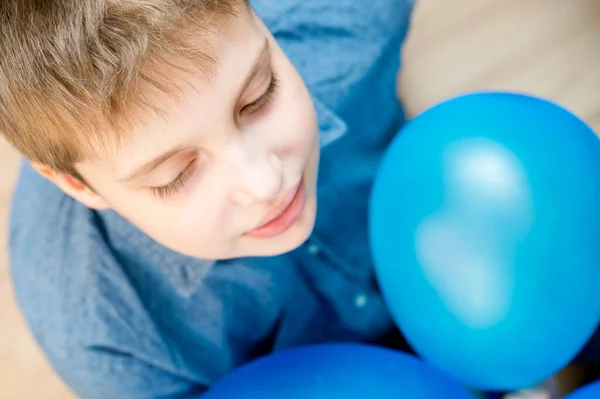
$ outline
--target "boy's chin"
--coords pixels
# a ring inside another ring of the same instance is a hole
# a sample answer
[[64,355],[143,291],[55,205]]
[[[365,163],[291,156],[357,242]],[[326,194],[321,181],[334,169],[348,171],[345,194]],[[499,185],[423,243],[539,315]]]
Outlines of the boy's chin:
[[306,242],[312,232],[314,225],[313,221],[310,226],[298,226],[298,228],[293,228],[289,231],[279,236],[265,239],[248,238],[244,246],[248,248],[248,252],[245,256],[251,256],[268,257],[282,255],[297,249]]
[[242,252],[241,257],[265,257],[282,255],[297,249],[307,241],[314,229],[316,218],[316,199],[315,190],[309,190],[303,213],[300,219],[286,231],[278,235],[268,238],[241,237],[239,249]]
[[248,237],[244,238],[244,252],[243,256],[249,256],[268,257],[282,255],[297,249],[307,241],[313,231],[315,221],[313,216],[309,221],[305,219],[281,235],[266,239],[252,238]]

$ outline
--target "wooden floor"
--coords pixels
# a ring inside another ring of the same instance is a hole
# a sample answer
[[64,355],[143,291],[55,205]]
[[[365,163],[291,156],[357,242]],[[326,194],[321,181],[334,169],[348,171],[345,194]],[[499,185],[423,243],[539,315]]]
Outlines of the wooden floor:
[[[411,115],[446,97],[466,91],[493,88],[525,91],[552,98],[569,108],[589,122],[600,132],[600,0],[419,0],[409,40],[404,49],[404,66],[400,78],[400,92]],[[0,398],[13,399],[68,399],[72,397],[49,368],[31,339],[18,313],[10,290],[6,257],[6,233],[0,228]],[[0,147],[0,225],[6,225],[11,191],[14,181],[18,158],[2,141]]]

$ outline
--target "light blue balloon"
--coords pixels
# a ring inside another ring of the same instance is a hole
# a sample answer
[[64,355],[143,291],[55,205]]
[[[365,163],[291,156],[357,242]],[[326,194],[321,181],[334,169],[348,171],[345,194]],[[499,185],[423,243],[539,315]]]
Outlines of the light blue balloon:
[[549,377],[570,361],[590,338],[600,319],[600,140],[586,124],[563,108],[544,100],[511,93],[480,93],[466,95],[443,102],[410,121],[391,145],[383,161],[374,186],[371,206],[370,229],[375,265],[382,291],[394,318],[416,351],[429,361],[473,387],[491,390],[511,390],[531,386]]
[[201,399],[410,399],[474,399],[471,395],[454,380],[438,369],[430,366],[410,355],[378,347],[355,344],[323,344],[280,351],[252,362],[234,371],[215,384]]
[[568,396],[564,399],[596,399],[600,398],[600,380],[581,388]]

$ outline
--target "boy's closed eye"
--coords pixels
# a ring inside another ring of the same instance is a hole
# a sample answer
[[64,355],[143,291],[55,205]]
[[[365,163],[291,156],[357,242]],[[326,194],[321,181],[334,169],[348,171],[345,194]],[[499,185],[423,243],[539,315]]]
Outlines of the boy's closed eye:
[[278,87],[278,80],[274,72],[271,72],[271,77],[270,82],[265,91],[257,98],[248,104],[244,105],[241,109],[240,112],[240,116],[253,115],[265,109],[270,103],[273,99],[276,91]]
[[163,199],[172,196],[185,186],[185,184],[189,179],[197,170],[199,162],[197,157],[196,157],[186,165],[182,171],[177,175],[177,177],[167,184],[161,186],[151,187],[150,188],[153,194],[158,198]]
[[[180,170],[176,177],[166,184],[158,186],[150,187],[151,192],[159,199],[166,199],[173,196],[183,189],[190,178],[196,174],[201,166],[197,155],[193,160],[186,164],[184,168]],[[257,116],[261,116],[264,112],[268,111],[268,107],[274,98],[274,95],[278,87],[278,81],[276,75],[271,71],[269,84],[260,96],[249,103],[241,107],[239,113],[241,118]]]

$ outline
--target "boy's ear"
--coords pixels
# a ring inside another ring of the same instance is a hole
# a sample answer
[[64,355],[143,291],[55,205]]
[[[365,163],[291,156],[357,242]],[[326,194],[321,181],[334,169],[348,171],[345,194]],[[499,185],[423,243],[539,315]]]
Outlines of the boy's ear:
[[56,171],[44,165],[36,163],[32,163],[33,168],[44,177],[52,182],[68,195],[89,208],[97,210],[109,209],[109,206],[104,199],[91,188],[79,179],[69,174]]

